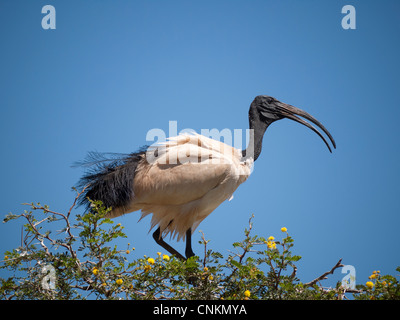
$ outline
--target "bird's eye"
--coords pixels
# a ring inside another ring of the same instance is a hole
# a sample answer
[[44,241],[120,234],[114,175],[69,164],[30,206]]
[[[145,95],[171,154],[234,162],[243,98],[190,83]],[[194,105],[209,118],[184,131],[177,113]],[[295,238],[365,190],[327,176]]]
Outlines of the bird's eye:
[[268,104],[270,104],[274,101],[273,98],[268,98],[267,101]]

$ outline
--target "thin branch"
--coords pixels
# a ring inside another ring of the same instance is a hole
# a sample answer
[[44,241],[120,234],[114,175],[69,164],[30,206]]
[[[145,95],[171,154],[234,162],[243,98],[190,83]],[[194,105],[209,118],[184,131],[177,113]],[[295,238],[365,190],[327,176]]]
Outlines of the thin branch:
[[75,207],[76,203],[79,198],[90,185],[91,184],[89,184],[85,186],[81,191],[77,193],[77,195],[74,200],[74,201],[67,214],[67,217],[69,217],[71,213],[73,208]]
[[291,275],[290,276],[291,279],[293,280],[295,277],[297,273],[297,268],[294,264],[290,265],[293,267],[293,271]]
[[[73,239],[74,237],[71,232],[71,227],[69,219],[69,216],[78,199],[80,196],[88,186],[86,186],[82,191],[78,193],[74,200],[73,204],[70,208],[68,214],[66,215],[62,213],[50,210],[47,206],[37,206],[32,203],[23,203],[23,205],[27,205],[31,206],[33,210],[42,210],[46,213],[50,213],[62,217],[67,225],[66,232],[68,233],[69,239]],[[67,244],[63,243],[59,243],[60,246],[64,247],[69,251],[71,255],[75,260],[79,271],[81,271],[81,265],[78,259],[74,250],[73,251],[71,240]],[[45,217],[43,220],[32,225],[27,216],[23,214],[23,216],[27,219],[29,223],[38,235],[41,233],[35,227],[49,218]],[[43,237],[52,242],[52,246],[57,243],[47,235]]]
[[317,283],[317,282],[322,280],[327,279],[327,275],[332,274],[333,274],[336,269],[344,266],[345,265],[341,264],[342,259],[341,258],[331,270],[326,272],[317,278],[309,282],[304,284],[306,286],[312,286]]
[[205,238],[204,232],[203,231],[199,231],[202,235],[202,239],[204,243],[204,254],[203,265],[204,269],[206,266],[207,260],[206,262],[207,258],[207,245],[208,241]]
[[253,213],[249,220],[249,228],[247,232],[246,239],[246,245],[242,254],[242,255],[239,256],[239,263],[241,264],[243,259],[249,250],[252,245],[251,241],[250,240],[250,233],[252,229],[252,219],[254,218],[254,214]]

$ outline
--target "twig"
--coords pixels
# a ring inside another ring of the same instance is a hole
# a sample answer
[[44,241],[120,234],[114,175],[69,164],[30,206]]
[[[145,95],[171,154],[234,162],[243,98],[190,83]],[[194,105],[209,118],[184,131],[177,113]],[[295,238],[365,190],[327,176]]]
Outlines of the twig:
[[208,241],[205,238],[204,232],[203,231],[199,231],[202,235],[202,239],[204,243],[204,254],[203,265],[204,269],[206,267],[207,259],[207,245]]
[[245,232],[246,236],[245,242],[246,240],[246,245],[242,254],[242,255],[239,256],[239,263],[241,264],[243,259],[249,250],[252,245],[251,241],[250,240],[250,233],[252,229],[252,219],[254,218],[254,214],[253,213],[249,220],[249,228],[247,232]]
[[[33,224],[28,215],[22,214],[21,216],[25,217],[32,228],[36,234],[35,238],[39,240],[42,246],[45,250],[48,255],[49,253],[48,248],[44,244],[43,238],[50,241],[52,245],[56,245],[56,244],[65,248],[70,252],[71,256],[75,261],[77,267],[80,273],[82,271],[82,267],[80,261],[77,257],[76,253],[72,247],[72,241],[71,241],[74,237],[71,232],[71,227],[69,219],[69,216],[79,197],[84,191],[86,186],[82,191],[78,193],[74,200],[74,202],[69,211],[67,215],[62,213],[50,210],[47,206],[36,205],[32,203],[23,203],[23,205],[29,205],[34,210],[42,210],[46,213],[50,213],[61,217],[65,222],[67,226],[65,231],[68,233],[68,237],[70,241],[66,243],[56,243],[56,241],[50,238],[49,235],[43,235],[37,230],[36,226],[48,219],[48,216],[39,222]],[[42,240],[39,239],[41,236]]]
[[290,276],[291,279],[294,279],[297,273],[297,268],[294,264],[290,266],[294,267],[293,268],[293,271],[291,275]]
[[75,207],[76,203],[79,198],[90,185],[91,184],[89,184],[85,186],[81,191],[77,193],[77,195],[74,200],[74,201],[67,214],[67,217],[69,217],[73,208]]
[[329,274],[333,274],[336,269],[344,266],[345,265],[341,264],[342,259],[341,258],[331,270],[326,272],[317,278],[309,282],[304,284],[306,286],[312,286],[317,283],[317,282],[322,280],[327,279],[327,275]]

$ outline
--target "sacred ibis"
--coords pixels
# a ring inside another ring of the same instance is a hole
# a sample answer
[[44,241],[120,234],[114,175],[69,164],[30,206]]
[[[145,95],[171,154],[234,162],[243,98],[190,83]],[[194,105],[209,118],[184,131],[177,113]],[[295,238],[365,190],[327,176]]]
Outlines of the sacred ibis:
[[186,240],[185,258],[194,256],[191,245],[191,235],[201,222],[224,201],[231,198],[237,187],[247,179],[250,174],[253,163],[261,153],[263,136],[269,125],[278,120],[287,118],[305,125],[320,136],[332,153],[330,145],[320,132],[303,118],[317,125],[329,138],[334,148],[336,148],[335,141],[327,129],[317,120],[306,112],[291,105],[283,103],[270,96],[261,95],[256,97],[250,105],[249,116],[249,124],[251,131],[248,147],[242,151],[219,141],[197,134],[182,134],[168,139],[165,143],[122,156],[118,154],[109,154],[89,153],[88,158],[80,164],[92,168],[81,178],[78,187],[87,186],[80,199],[80,203],[89,206],[89,199],[102,201],[105,206],[113,208],[107,216],[113,218],[128,213],[141,210],[141,218],[152,213],[151,228],[158,226],[153,236],[156,242],[169,252],[181,259],[185,259],[182,255],[164,241],[166,235],[177,236],[178,240]]

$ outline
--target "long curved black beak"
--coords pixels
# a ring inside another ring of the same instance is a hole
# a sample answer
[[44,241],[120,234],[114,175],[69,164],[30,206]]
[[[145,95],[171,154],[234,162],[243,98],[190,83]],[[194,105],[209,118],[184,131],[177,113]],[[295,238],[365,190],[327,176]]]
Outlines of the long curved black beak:
[[332,143],[334,148],[336,149],[336,144],[332,136],[326,128],[316,119],[312,116],[306,112],[302,110],[291,105],[280,102],[276,102],[276,109],[280,115],[287,118],[295,121],[306,126],[318,134],[325,143],[331,153],[332,151],[330,146],[322,134],[313,126],[307,122],[300,118],[295,115],[297,115],[308,120],[318,126],[329,138]]

